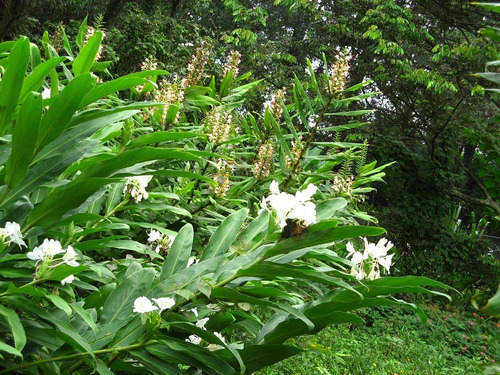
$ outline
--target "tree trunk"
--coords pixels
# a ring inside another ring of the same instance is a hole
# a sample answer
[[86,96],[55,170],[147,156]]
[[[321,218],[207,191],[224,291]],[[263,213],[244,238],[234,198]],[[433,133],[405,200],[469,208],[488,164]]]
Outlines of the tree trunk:
[[10,32],[17,22],[19,22],[23,15],[23,11],[25,7],[25,0],[1,0],[0,5],[0,40],[2,41],[8,36]]
[[132,0],[111,0],[108,4],[104,17],[103,21],[106,28],[111,28],[115,22],[119,15],[121,11],[127,3],[131,1]]

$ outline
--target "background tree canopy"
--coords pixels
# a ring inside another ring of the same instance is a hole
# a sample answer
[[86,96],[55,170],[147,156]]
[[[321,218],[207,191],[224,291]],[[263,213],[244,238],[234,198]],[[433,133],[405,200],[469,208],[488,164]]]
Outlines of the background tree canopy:
[[[79,22],[87,15],[90,22],[106,30],[104,58],[115,62],[109,70],[112,75],[138,71],[145,58],[158,60],[160,68],[182,75],[195,47],[204,41],[213,45],[214,56],[227,56],[230,50],[238,50],[242,55],[241,71],[263,80],[248,107],[256,106],[271,92],[290,84],[296,74],[300,79],[309,74],[303,69],[307,57],[318,73],[323,71],[322,53],[330,62],[340,49],[347,47],[353,55],[350,80],[357,83],[370,78],[374,83],[365,88],[365,93],[380,91],[380,95],[353,104],[352,109],[376,108],[376,113],[364,116],[371,126],[342,133],[342,140],[368,138],[368,159],[378,159],[382,164],[397,161],[387,172],[386,183],[378,185],[368,202],[402,255],[396,267],[403,273],[427,274],[463,288],[498,284],[498,267],[490,253],[499,247],[486,240],[498,237],[500,157],[498,125],[493,121],[498,112],[498,98],[485,95],[481,88],[491,84],[474,74],[485,70],[488,61],[499,60],[496,44],[488,38],[487,26],[497,24],[500,17],[465,1],[405,0],[364,0],[314,1],[300,0],[250,1],[166,0],[136,1],[126,0],[60,1],[46,0],[26,1],[4,1],[0,14],[0,36],[3,40],[25,34],[33,40],[41,39],[40,30],[49,29],[56,39],[59,25],[64,25],[67,35],[76,35]],[[335,125],[335,117],[328,117],[320,127]],[[320,141],[329,136],[319,131],[316,136]],[[214,63],[209,69],[216,71],[222,68]]]

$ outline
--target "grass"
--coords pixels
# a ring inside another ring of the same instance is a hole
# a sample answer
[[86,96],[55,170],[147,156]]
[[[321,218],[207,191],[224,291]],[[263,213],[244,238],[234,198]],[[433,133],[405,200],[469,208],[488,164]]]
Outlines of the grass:
[[451,375],[459,374],[476,375],[483,373],[490,374],[500,374],[500,367],[497,363],[500,358],[499,323],[471,311],[444,311],[435,306],[427,306],[425,309],[429,319],[427,323],[422,323],[412,312],[399,308],[381,308],[362,311],[361,314],[367,323],[365,326],[340,326],[328,328],[314,336],[300,339],[289,343],[315,350],[283,361],[258,373],[260,375],[308,375],[312,374],[329,375],[360,375],[364,374],[377,375]]

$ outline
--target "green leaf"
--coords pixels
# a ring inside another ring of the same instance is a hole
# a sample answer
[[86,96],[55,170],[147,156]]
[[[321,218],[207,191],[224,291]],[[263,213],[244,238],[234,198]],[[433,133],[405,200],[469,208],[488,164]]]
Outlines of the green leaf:
[[201,159],[192,153],[181,149],[164,149],[149,147],[141,147],[143,148],[126,151],[110,159],[98,162],[81,173],[82,174],[76,178],[80,180],[85,180],[91,177],[106,177],[118,170],[126,168],[145,161],[156,160],[170,160],[168,159],[189,160],[197,161]]
[[77,77],[72,80],[68,84],[56,98],[54,102],[49,109],[44,115],[40,127],[37,142],[36,154],[47,144],[58,137],[68,125],[75,112],[78,108],[83,96],[90,90],[93,85],[93,79],[88,73]]
[[85,45],[81,48],[80,52],[73,62],[72,70],[76,77],[82,74],[89,72],[91,68],[98,53],[101,43],[103,35],[102,31],[98,30],[92,36]]
[[472,2],[472,4],[480,6],[488,10],[500,13],[500,3],[492,3],[476,2]]
[[18,356],[22,358],[23,356],[21,352],[13,347],[1,341],[0,342],[0,351],[2,351],[13,355]]
[[63,299],[59,296],[50,294],[47,294],[45,297],[49,300],[57,307],[62,310],[67,314],[68,318],[72,316],[72,310],[69,304]]
[[6,164],[5,184],[10,188],[17,186],[22,180],[32,160],[33,154],[35,147],[38,131],[42,115],[42,100],[41,96],[36,97],[32,94],[29,94],[20,109],[17,121],[12,134],[12,148],[10,157]]
[[15,345],[15,349],[19,351],[23,349],[26,344],[26,336],[24,328],[17,313],[13,310],[6,307],[0,304],[0,317],[6,322],[12,333]]
[[28,214],[27,227],[39,226],[48,227],[54,224],[66,213],[70,210],[79,206],[87,200],[92,194],[105,185],[115,181],[114,179],[96,178],[89,179],[62,187],[50,194]]
[[83,319],[92,330],[96,335],[98,331],[98,328],[90,314],[82,307],[76,302],[74,302],[70,304],[72,309]]
[[156,274],[155,270],[151,268],[146,269],[141,269],[133,273],[120,283],[118,285],[111,293],[104,304],[100,321],[101,325],[106,324],[110,324],[114,322],[120,322],[124,325],[134,317],[133,305],[136,298],[146,295]]
[[500,286],[497,291],[493,297],[489,299],[487,304],[479,310],[484,314],[492,316],[496,318],[500,318]]
[[287,239],[278,243],[266,252],[266,258],[276,255],[287,253],[296,250],[313,246],[330,244],[335,241],[363,236],[377,236],[386,232],[383,228],[362,226],[339,226],[334,228],[322,231],[306,233]]
[[20,37],[9,54],[7,67],[0,82],[0,135],[5,134],[16,109],[23,84],[29,61],[30,53],[30,46],[29,39],[25,37]]
[[104,83],[96,85],[93,89],[88,92],[80,104],[81,108],[91,104],[98,100],[102,98],[110,95],[122,90],[126,90],[139,85],[150,82],[150,81],[144,78],[139,77],[135,77],[123,76],[109,82]]
[[201,256],[201,261],[214,258],[226,252],[235,240],[241,227],[248,216],[248,209],[241,209],[227,217],[211,237]]
[[87,32],[87,18],[89,17],[85,17],[85,18],[80,25],[76,38],[76,42],[77,46],[81,49],[85,40],[85,36]]
[[300,353],[305,350],[287,345],[269,344],[265,345],[256,345],[246,346],[244,349],[240,350],[240,354],[246,366],[249,373],[253,373],[265,367],[273,364]]
[[57,58],[50,59],[39,65],[25,78],[22,88],[20,96],[20,101],[24,100],[24,99],[30,92],[39,90],[47,75],[57,66],[67,58],[63,57],[59,57]]
[[234,368],[220,358],[214,353],[195,345],[179,340],[173,338],[169,338],[159,342],[158,344],[150,345],[146,348],[148,352],[168,363],[174,363],[191,365],[210,375],[236,375],[237,373]]
[[161,132],[156,132],[143,135],[136,138],[130,141],[127,147],[134,147],[152,144],[170,141],[187,139],[195,137],[198,137],[198,135],[194,133],[188,132],[170,132],[165,131]]
[[191,254],[193,242],[193,228],[191,224],[187,224],[181,228],[181,229],[177,235],[170,249],[167,257],[163,264],[160,276],[160,281],[170,277],[180,270],[185,269],[187,266],[188,261]]

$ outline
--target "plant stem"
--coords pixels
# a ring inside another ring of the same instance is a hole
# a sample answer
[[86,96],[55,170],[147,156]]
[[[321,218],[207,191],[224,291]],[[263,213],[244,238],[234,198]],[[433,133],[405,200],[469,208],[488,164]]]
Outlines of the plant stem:
[[[120,208],[127,204],[129,202],[129,198],[127,197],[115,207],[101,219],[94,224],[91,228],[92,229],[97,228],[98,225],[102,222],[106,220],[111,216]],[[74,242],[79,242],[87,236],[87,234],[81,236]]]
[[317,130],[325,115],[328,108],[334,99],[334,95],[330,95],[327,102],[324,106],[320,114],[317,119],[313,128],[310,133],[305,145],[302,149],[299,156],[296,161],[290,173],[283,186],[283,188],[286,188],[290,182],[293,176],[296,172],[304,155],[310,144]]
[[[42,364],[76,358],[83,356],[90,356],[92,353],[86,352],[84,353],[78,353],[67,355],[44,359],[27,363],[25,363],[0,371],[0,375],[10,373],[19,370],[34,366],[37,366]],[[120,347],[97,350],[94,351],[93,354],[101,354],[113,352],[127,351],[153,344],[158,342],[154,340],[150,341],[126,346]],[[77,370],[75,368],[73,371]]]

